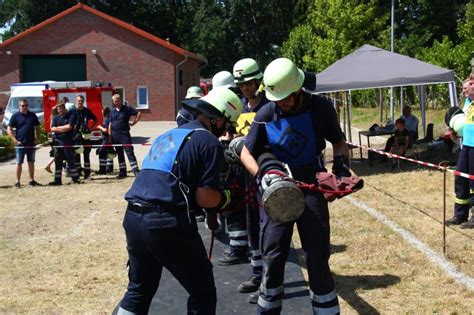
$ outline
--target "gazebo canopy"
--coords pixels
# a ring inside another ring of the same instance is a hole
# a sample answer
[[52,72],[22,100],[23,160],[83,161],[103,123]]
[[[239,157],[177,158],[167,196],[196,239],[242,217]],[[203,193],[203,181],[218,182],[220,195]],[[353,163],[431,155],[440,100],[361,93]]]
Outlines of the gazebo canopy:
[[423,85],[454,82],[454,71],[446,69],[402,55],[390,52],[380,48],[369,45],[363,45],[363,46],[341,59],[337,61],[317,75],[317,82],[316,93],[323,93],[352,90],[376,88],[403,86]]
[[[370,45],[364,45],[355,51],[334,63],[317,75],[317,83],[314,94],[377,88],[412,86],[419,86],[420,102],[422,126],[425,134],[426,128],[426,96],[424,90],[424,85],[439,84],[448,84],[449,93],[451,106],[457,106],[457,100],[454,71],[436,66],[410,57],[395,53]],[[390,112],[390,116],[393,121],[394,109],[391,104]],[[350,119],[348,123],[350,127]]]

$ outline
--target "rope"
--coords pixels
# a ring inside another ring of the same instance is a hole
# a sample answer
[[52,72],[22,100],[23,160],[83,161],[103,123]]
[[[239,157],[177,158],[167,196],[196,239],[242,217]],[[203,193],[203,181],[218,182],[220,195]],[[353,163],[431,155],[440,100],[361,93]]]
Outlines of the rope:
[[369,151],[371,151],[381,155],[385,155],[389,157],[394,158],[405,160],[414,163],[422,165],[426,167],[430,167],[440,171],[446,171],[451,173],[456,176],[460,176],[469,179],[474,180],[474,175],[469,174],[448,168],[448,167],[435,164],[402,156],[395,154],[375,149],[365,146],[346,141],[346,143],[352,146],[359,148],[363,148]]
[[280,171],[276,170],[271,170],[264,173],[267,174],[271,174],[278,175],[284,178],[281,179],[283,180],[290,181],[294,182],[297,186],[298,188],[307,190],[312,191],[317,191],[322,193],[326,193],[338,195],[343,196],[343,195],[352,193],[353,191],[352,189],[342,190],[333,190],[321,188],[318,184],[310,184],[300,181],[296,181],[289,177],[284,173]]

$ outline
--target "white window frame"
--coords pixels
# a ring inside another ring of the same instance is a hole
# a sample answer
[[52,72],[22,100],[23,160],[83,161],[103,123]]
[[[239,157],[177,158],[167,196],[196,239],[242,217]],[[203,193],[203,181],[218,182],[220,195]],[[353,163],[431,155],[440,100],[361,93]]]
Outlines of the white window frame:
[[[146,86],[137,86],[136,93],[136,108],[139,109],[148,109],[149,107],[149,94],[148,87]],[[139,104],[139,90],[144,88],[145,90],[146,88],[146,104]]]
[[122,90],[122,102],[125,103],[126,101],[125,87],[121,86],[117,86],[113,88],[115,88],[115,90],[120,89]]

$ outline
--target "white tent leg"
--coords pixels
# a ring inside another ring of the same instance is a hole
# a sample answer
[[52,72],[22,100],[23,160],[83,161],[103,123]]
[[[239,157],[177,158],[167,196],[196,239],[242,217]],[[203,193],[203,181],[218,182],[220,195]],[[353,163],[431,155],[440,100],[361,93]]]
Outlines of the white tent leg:
[[458,102],[456,90],[456,85],[454,81],[448,83],[448,87],[450,99],[450,105],[451,107],[458,106]]
[[404,107],[403,100],[403,86],[401,86],[400,89],[400,114],[402,114],[403,110],[403,105]]
[[421,85],[423,86],[417,86],[420,102],[421,118],[423,130],[423,135],[426,136],[426,93],[425,86]]

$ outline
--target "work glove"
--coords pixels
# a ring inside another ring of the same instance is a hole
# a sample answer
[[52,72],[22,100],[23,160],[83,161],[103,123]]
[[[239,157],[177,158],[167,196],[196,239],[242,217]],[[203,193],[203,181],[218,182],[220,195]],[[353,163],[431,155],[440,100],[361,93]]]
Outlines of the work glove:
[[240,164],[240,157],[237,155],[236,155],[234,151],[228,148],[227,147],[224,151],[224,156],[226,161],[230,164]]
[[340,156],[334,156],[332,171],[332,173],[338,177],[339,178],[344,177],[348,177],[352,176],[352,175],[349,168],[349,159],[348,157],[343,155],[338,155]]

